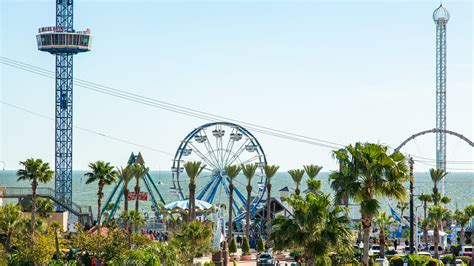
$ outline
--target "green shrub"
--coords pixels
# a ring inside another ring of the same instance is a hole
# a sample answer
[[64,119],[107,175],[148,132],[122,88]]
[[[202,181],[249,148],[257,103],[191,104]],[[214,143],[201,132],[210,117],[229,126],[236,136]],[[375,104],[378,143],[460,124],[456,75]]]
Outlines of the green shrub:
[[438,266],[439,264],[439,260],[434,258],[431,258],[426,265],[429,266]]
[[229,251],[231,254],[235,254],[237,251],[237,245],[236,241],[234,237],[233,236],[229,245]]
[[263,252],[265,249],[263,239],[260,237],[258,240],[256,248],[257,253],[258,252]]
[[393,256],[390,260],[390,265],[393,266],[403,266],[404,261],[402,257],[398,256]]
[[469,263],[471,259],[471,257],[467,256],[458,256],[457,259],[461,259],[463,262],[464,263],[469,264]]
[[250,255],[250,247],[248,239],[245,236],[243,239],[242,245],[242,249],[243,255]]
[[444,264],[449,263],[454,263],[455,261],[454,257],[452,256],[454,255],[449,254],[447,255],[445,255],[442,259],[442,261]]
[[452,244],[450,250],[452,254],[453,252],[453,255],[458,256],[459,256],[459,252],[461,251],[461,246],[458,244]]

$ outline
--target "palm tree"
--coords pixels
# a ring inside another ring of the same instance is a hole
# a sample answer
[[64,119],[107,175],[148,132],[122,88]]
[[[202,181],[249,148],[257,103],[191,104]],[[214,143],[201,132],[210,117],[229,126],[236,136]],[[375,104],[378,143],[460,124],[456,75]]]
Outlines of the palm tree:
[[129,226],[130,230],[127,230],[128,244],[128,248],[131,249],[132,245],[132,232],[131,228],[133,227],[136,231],[139,227],[146,225],[146,219],[141,213],[134,210],[130,210],[132,211],[126,212],[124,211],[120,216],[121,221]]
[[241,170],[241,167],[236,165],[229,165],[225,167],[225,171],[227,175],[229,178],[229,197],[228,224],[228,243],[229,247],[232,239],[232,222],[233,216],[232,218],[233,212],[232,214],[233,207],[232,209],[234,184],[233,185],[234,180],[239,174]]
[[[472,221],[474,218],[474,204],[473,204],[466,206],[464,209],[464,213],[468,216],[471,221],[471,223],[473,226],[471,230],[471,244],[474,244],[474,221]],[[474,251],[472,254],[471,261],[471,265],[474,266]]]
[[378,197],[391,197],[400,201],[406,197],[406,190],[403,183],[409,180],[409,171],[407,167],[405,156],[398,151],[388,155],[388,147],[379,144],[365,143],[357,143],[353,146],[349,145],[345,149],[333,151],[335,157],[339,159],[341,166],[341,170],[337,178],[343,177],[346,186],[345,191],[350,197],[360,204],[363,230],[363,242],[364,246],[363,257],[363,262],[364,266],[368,265],[369,256],[369,238],[373,217],[378,211],[380,205]]
[[247,179],[247,184],[246,188],[247,192],[246,211],[246,238],[249,239],[250,219],[250,208],[251,196],[252,188],[251,181],[253,177],[255,174],[257,168],[257,164],[247,164],[241,166],[243,174]]
[[135,200],[135,211],[138,212],[139,210],[139,200],[140,188],[140,181],[148,174],[149,170],[149,168],[139,163],[134,163],[132,166],[132,171],[136,181],[135,188],[136,199]]
[[189,213],[188,218],[189,222],[194,221],[195,217],[195,194],[196,186],[195,181],[205,167],[205,165],[201,165],[201,162],[197,161],[193,162],[188,162],[184,164],[184,167],[188,177],[189,177]]
[[6,236],[4,248],[7,254],[10,250],[11,245],[13,233],[15,229],[19,224],[21,220],[22,213],[21,209],[19,205],[7,204],[0,208],[0,228]]
[[310,180],[313,180],[319,173],[323,167],[321,166],[311,164],[309,165],[304,165],[303,167]]
[[31,221],[31,229],[32,241],[34,244],[34,238],[36,219],[36,193],[38,182],[43,183],[47,183],[52,180],[54,172],[50,168],[48,162],[44,162],[40,159],[31,158],[19,163],[25,168],[23,169],[19,169],[16,174],[18,178],[18,181],[24,180],[31,181],[32,195]]
[[397,204],[397,208],[400,209],[400,215],[403,220],[404,215],[403,217],[404,210],[405,211],[409,206],[409,205],[407,201],[399,201]]
[[103,190],[106,185],[110,185],[116,181],[117,172],[115,171],[113,166],[108,162],[101,161],[97,161],[97,162],[89,164],[90,172],[85,173],[84,177],[87,177],[86,184],[89,184],[94,182],[98,182],[98,208],[97,225],[97,229],[100,234],[101,218],[101,208],[103,195]]
[[424,218],[421,223],[422,228],[423,232],[423,237],[426,248],[428,248],[428,227],[430,226],[430,222],[428,218]]
[[385,247],[385,229],[387,225],[393,222],[393,217],[390,215],[387,216],[386,212],[382,211],[379,211],[375,219],[375,223],[379,228],[379,236],[380,250],[380,254],[382,258],[384,257]]
[[270,235],[271,223],[271,203],[270,205],[271,199],[271,180],[274,175],[275,175],[279,168],[279,166],[273,165],[265,165],[264,167],[264,171],[266,176],[267,184],[266,183],[267,189],[267,198],[266,202],[267,206],[266,216],[267,224],[267,235]]
[[314,261],[325,257],[331,252],[336,252],[340,254],[351,250],[352,237],[352,233],[349,227],[349,219],[347,216],[347,209],[341,206],[335,206],[331,203],[330,196],[320,193],[313,193],[309,192],[303,197],[294,194],[289,197],[284,199],[294,210],[292,217],[279,216],[275,218],[272,224],[272,231],[269,239],[274,242],[275,250],[285,250],[297,248],[302,248],[305,261],[309,266],[317,265]]
[[447,174],[444,170],[440,169],[435,169],[433,168],[428,171],[430,171],[430,175],[433,182],[433,201],[435,206],[438,206],[440,201],[440,195],[438,191],[438,183],[442,181],[442,180]]
[[461,227],[460,238],[461,245],[464,245],[465,243],[465,232],[464,228],[466,227],[469,222],[469,216],[468,216],[462,211],[456,211],[454,215],[454,218],[456,222],[456,224],[460,226]]
[[299,187],[304,175],[305,171],[300,169],[292,169],[294,170],[289,170],[288,172],[292,178],[296,185],[296,187],[295,191],[296,195],[300,195],[300,191]]
[[418,196],[418,198],[423,204],[424,215],[424,219],[428,218],[427,217],[427,204],[428,202],[432,202],[432,196],[428,194],[423,194],[422,192],[422,194]]
[[434,206],[429,209],[428,214],[428,218],[430,222],[430,224],[434,226],[433,227],[434,231],[433,232],[435,253],[434,254],[435,258],[439,259],[439,254],[438,250],[439,242],[439,232],[441,223],[443,220],[446,214],[447,210],[444,208],[440,206]]
[[124,185],[123,193],[124,201],[124,212],[128,212],[128,200],[129,190],[128,186],[130,181],[133,179],[134,175],[131,165],[127,165],[124,169],[122,166],[119,170],[117,167],[117,176],[119,180],[121,180]]

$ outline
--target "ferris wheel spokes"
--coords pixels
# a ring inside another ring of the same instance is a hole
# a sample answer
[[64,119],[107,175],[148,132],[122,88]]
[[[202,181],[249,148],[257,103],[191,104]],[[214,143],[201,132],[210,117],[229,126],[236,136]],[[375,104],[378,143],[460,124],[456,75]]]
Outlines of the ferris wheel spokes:
[[191,143],[188,144],[193,148],[194,151],[206,164],[211,166],[215,168],[219,168],[218,167],[215,161],[209,159],[195,146]]
[[242,144],[237,150],[237,151],[230,156],[229,156],[230,158],[225,162],[227,165],[231,165],[243,152],[245,149],[245,147],[247,143],[248,141],[249,143],[249,139],[246,139]]

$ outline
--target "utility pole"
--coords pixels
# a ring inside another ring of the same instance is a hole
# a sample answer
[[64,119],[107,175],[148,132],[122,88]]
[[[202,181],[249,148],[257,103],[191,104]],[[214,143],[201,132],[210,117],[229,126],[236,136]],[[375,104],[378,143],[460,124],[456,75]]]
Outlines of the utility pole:
[[415,220],[414,213],[414,191],[413,193],[414,187],[414,176],[413,169],[414,161],[412,157],[410,155],[409,159],[410,169],[410,203],[409,201],[410,209],[410,254],[413,254],[415,250],[414,247],[414,233],[415,235],[414,228],[414,224]]

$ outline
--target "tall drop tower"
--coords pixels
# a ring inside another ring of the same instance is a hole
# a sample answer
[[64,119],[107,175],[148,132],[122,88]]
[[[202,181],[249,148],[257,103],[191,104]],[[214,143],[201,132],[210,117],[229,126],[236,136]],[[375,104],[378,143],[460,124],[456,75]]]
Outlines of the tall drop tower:
[[[448,10],[441,5],[433,12],[433,19],[436,25],[436,100],[436,129],[446,130],[446,26],[450,17]],[[436,132],[436,168],[446,171],[446,132]],[[444,196],[445,185],[444,178],[441,185],[441,192]]]
[[39,29],[37,37],[38,50],[54,54],[56,59],[55,77],[55,191],[56,197],[62,199],[66,205],[72,206],[72,159],[73,151],[72,147],[73,143],[73,55],[78,53],[90,51],[91,37],[89,28],[85,31],[75,31],[73,27],[73,0],[56,0],[56,26],[47,27],[43,27]]

